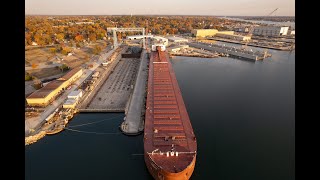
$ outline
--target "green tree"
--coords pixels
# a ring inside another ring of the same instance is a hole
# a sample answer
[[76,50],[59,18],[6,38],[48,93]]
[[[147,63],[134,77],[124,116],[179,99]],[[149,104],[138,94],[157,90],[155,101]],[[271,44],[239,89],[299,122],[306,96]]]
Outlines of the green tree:
[[29,81],[33,79],[33,77],[29,74],[25,74],[25,81]]
[[69,69],[69,67],[65,64],[63,64],[59,67],[62,72],[64,72],[64,71]]

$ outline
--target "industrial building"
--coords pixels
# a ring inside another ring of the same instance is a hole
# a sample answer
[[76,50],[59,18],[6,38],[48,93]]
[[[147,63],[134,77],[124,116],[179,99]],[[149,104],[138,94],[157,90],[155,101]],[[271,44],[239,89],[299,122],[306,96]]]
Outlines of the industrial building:
[[219,37],[233,40],[242,41],[247,41],[251,39],[251,37],[249,36],[243,36],[239,35],[231,34],[218,33],[214,36]]
[[228,34],[233,35],[234,33],[234,31],[219,31],[216,29],[195,29],[191,31],[193,36],[198,37],[214,36],[218,33],[223,34]]
[[166,38],[168,39],[168,40],[174,43],[181,43],[188,42],[188,39],[183,38],[175,36],[171,36]]
[[73,91],[68,95],[68,99],[77,99],[77,100],[81,98],[83,94],[81,89]]
[[214,36],[218,31],[217,29],[193,29],[191,32],[193,36],[198,37]]
[[127,36],[126,39],[131,40],[141,39],[146,38],[151,38],[154,36],[152,35],[134,35],[132,36]]
[[42,88],[34,92],[26,98],[28,105],[33,106],[39,106],[43,107],[46,106],[54,100],[57,95],[58,95],[67,87],[73,82],[81,76],[83,72],[81,67],[79,67],[73,69],[59,79],[52,81]]
[[289,28],[288,26],[257,26],[259,27],[255,27],[253,31],[253,35],[264,36],[276,36],[287,35]]
[[103,66],[105,67],[108,66],[109,62],[110,61],[105,61],[107,62],[103,62],[102,65]]
[[159,36],[155,36],[153,37],[154,43],[158,44],[162,44],[166,46],[168,45],[168,40],[169,39],[165,38]]
[[67,99],[65,103],[63,104],[63,108],[75,109],[74,108],[76,107],[78,100],[76,99]]
[[63,103],[63,108],[69,108],[74,109],[79,101],[79,100],[82,96],[83,94],[81,89],[73,91],[68,95],[68,98],[64,104]]
[[249,27],[234,27],[234,31],[239,32],[249,32]]

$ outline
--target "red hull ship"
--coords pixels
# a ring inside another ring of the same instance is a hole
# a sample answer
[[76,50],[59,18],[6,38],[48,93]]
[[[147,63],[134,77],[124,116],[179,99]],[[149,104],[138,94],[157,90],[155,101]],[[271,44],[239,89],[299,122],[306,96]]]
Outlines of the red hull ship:
[[194,170],[196,160],[197,148],[196,138],[182,97],[178,83],[167,53],[164,46],[153,46],[150,59],[148,83],[148,88],[146,106],[144,138],[144,158],[147,167],[154,179],[163,180],[186,180],[190,178]]

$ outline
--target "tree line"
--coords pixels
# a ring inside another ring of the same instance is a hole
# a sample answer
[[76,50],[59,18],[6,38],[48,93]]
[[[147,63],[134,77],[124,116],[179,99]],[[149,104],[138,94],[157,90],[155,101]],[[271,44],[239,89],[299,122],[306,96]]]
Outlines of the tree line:
[[[227,22],[227,20],[214,17],[194,16],[118,16],[59,16],[55,17],[49,16],[26,16],[25,23],[25,45],[32,45],[34,41],[39,45],[62,44],[67,41],[72,45],[81,46],[81,43],[86,42],[93,42],[100,40],[113,41],[107,37],[112,35],[107,33],[107,27],[143,27],[148,28],[146,32],[158,35],[166,35],[170,34],[173,35],[186,33],[190,33],[192,29],[207,29],[214,28],[220,30],[224,30],[224,27],[220,25]],[[124,37],[127,35],[133,35],[138,33],[130,32],[129,32],[119,34],[119,37]],[[89,22],[93,22],[95,24],[90,24]]]

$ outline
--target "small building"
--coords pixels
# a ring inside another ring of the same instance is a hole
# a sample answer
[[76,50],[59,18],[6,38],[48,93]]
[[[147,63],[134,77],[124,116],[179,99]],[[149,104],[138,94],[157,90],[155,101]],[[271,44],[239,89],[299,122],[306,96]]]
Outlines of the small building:
[[68,99],[77,99],[77,100],[81,98],[83,94],[81,89],[73,91],[68,95]]
[[96,71],[92,76],[92,78],[96,78],[96,80],[99,76],[99,73],[101,72]]
[[255,27],[253,31],[253,35],[264,36],[278,36],[287,35],[289,28],[288,26],[258,26],[256,27]]
[[75,109],[74,108],[76,107],[78,100],[76,99],[67,99],[65,103],[63,104],[63,108]]
[[295,30],[293,30],[289,33],[292,35],[295,35]]
[[103,62],[102,65],[105,66],[109,66],[107,65],[111,62],[107,61],[105,62]]
[[175,43],[181,43],[188,42],[188,39],[183,38],[175,36],[171,36],[166,38],[168,39],[168,40]]
[[36,42],[32,42],[32,46],[37,46],[38,44]]

